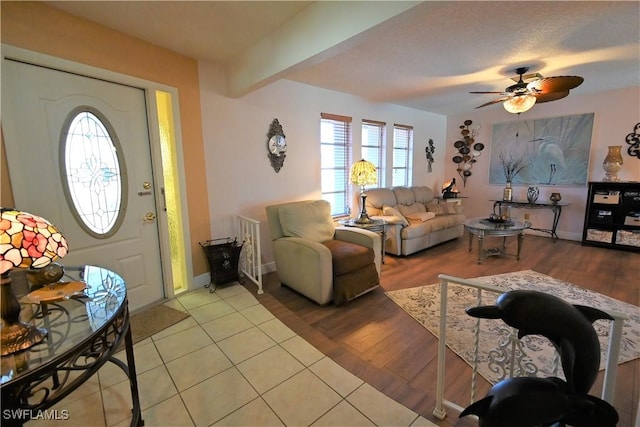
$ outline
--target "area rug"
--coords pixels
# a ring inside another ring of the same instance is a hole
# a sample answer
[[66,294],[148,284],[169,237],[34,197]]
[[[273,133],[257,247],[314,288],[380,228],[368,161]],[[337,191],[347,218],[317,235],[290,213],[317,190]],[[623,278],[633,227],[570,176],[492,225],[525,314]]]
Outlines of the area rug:
[[189,314],[161,304],[152,307],[142,312],[132,315],[130,319],[132,338],[134,344],[147,338],[188,317]]
[[[611,298],[531,270],[475,278],[469,280],[510,290],[515,289],[526,289],[542,291],[557,296],[570,303],[577,304],[624,313],[630,318],[624,322],[620,353],[618,363],[622,363],[640,357],[640,307]],[[476,289],[450,283],[448,288],[446,345],[472,367],[473,365],[474,353],[474,332],[478,319],[469,316],[464,312],[465,308],[477,305],[477,293]],[[440,302],[440,283],[419,287],[387,292],[387,296],[428,330],[438,338],[439,332]],[[494,385],[509,375],[496,360],[504,356],[503,351],[496,351],[500,342],[508,341],[510,331],[501,320],[493,320],[481,319],[478,358],[478,373]],[[525,354],[522,366],[516,366],[516,375],[557,376],[564,378],[554,347],[545,337],[532,335],[522,338],[520,350]],[[600,369],[604,369],[608,344],[608,337],[610,322],[598,320],[593,324],[599,337],[602,355]],[[492,305],[498,295],[484,291],[482,305]],[[531,368],[530,362],[538,368]]]

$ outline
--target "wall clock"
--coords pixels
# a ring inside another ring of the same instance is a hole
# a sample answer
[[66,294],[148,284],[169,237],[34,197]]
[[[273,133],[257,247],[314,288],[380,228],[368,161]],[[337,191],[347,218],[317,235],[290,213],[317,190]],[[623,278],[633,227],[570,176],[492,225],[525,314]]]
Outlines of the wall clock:
[[282,168],[286,154],[287,146],[286,139],[281,126],[277,118],[271,123],[267,137],[267,153],[272,166],[276,173]]

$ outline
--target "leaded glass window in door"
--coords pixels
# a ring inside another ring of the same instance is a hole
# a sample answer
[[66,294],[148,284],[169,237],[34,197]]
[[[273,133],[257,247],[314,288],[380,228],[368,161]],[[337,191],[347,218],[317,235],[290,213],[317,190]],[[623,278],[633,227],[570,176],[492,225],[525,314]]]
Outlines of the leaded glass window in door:
[[117,137],[105,117],[96,110],[84,107],[71,113],[62,131],[61,166],[65,194],[72,212],[80,225],[87,233],[97,238],[107,238],[115,233],[122,221],[126,205],[126,168]]

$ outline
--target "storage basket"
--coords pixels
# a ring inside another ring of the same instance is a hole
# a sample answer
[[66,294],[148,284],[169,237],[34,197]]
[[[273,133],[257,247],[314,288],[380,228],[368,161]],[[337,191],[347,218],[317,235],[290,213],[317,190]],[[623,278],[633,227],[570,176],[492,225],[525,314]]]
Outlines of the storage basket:
[[242,244],[238,244],[237,239],[231,240],[231,237],[210,240],[200,243],[207,257],[209,265],[211,278],[210,284],[205,287],[211,286],[210,292],[214,292],[217,286],[239,280],[238,264],[240,255],[242,248]]

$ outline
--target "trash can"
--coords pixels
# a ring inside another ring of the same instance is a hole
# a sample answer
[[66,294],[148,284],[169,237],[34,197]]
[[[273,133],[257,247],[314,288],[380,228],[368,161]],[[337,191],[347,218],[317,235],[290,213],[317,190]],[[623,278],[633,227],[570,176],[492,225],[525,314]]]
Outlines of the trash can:
[[238,266],[242,244],[238,244],[237,239],[232,240],[228,237],[200,242],[200,245],[206,254],[209,265],[211,279],[209,284],[204,287],[211,287],[210,292],[215,292],[217,286],[239,280]]

